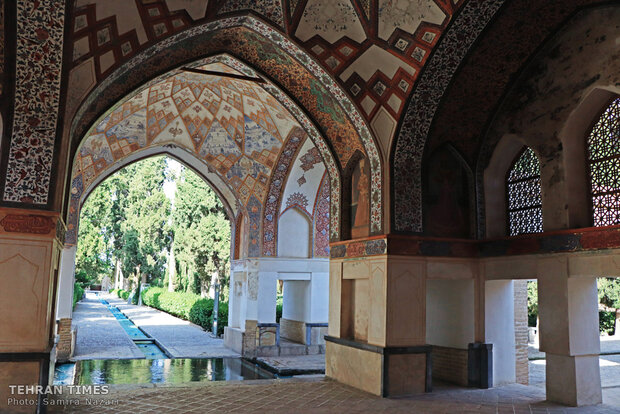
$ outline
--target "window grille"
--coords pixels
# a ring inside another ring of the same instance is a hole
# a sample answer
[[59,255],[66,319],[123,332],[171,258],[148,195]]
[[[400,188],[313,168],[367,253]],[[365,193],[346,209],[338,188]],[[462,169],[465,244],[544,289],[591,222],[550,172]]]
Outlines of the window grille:
[[606,226],[620,224],[620,119],[620,98],[618,98],[605,110],[594,126],[587,140],[587,148],[589,163],[592,203],[593,226]]
[[509,225],[509,232],[511,236],[521,234],[543,232],[542,206],[540,172],[540,166],[539,161],[534,152],[531,148],[526,147],[516,158],[509,172],[507,179],[507,205]]

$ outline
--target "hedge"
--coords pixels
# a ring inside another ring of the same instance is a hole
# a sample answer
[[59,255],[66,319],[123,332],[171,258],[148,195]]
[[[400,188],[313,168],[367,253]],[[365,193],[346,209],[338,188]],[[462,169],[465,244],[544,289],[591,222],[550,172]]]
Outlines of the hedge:
[[76,303],[82,299],[84,293],[84,289],[81,284],[82,283],[77,282],[74,284],[73,299],[73,308],[75,308]]
[[[210,331],[212,330],[213,316],[213,299],[203,298],[199,295],[186,292],[170,292],[165,288],[155,287],[151,287],[142,292],[142,302],[146,305],[163,311],[196,324]],[[220,302],[218,314],[218,335],[222,335],[225,327],[228,322],[228,302]]]
[[114,289],[109,292],[112,294],[116,294],[117,297],[122,299],[127,300],[131,292],[123,290],[124,289]]

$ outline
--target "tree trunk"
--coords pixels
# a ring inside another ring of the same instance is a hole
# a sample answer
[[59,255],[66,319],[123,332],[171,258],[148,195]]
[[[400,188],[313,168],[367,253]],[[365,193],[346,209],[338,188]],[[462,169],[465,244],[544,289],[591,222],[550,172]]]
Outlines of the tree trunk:
[[173,293],[174,289],[174,282],[176,274],[176,266],[174,254],[174,240],[171,245],[171,246],[168,258],[168,291]]

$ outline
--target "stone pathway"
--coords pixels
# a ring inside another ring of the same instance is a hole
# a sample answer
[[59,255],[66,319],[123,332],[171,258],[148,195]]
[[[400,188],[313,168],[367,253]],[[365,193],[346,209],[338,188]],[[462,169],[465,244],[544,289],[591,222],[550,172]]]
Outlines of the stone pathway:
[[140,350],[133,342],[105,305],[101,304],[95,293],[87,292],[85,298],[77,304],[73,314],[72,324],[77,327],[76,348],[72,359],[76,360],[83,359],[127,359],[144,358],[144,354]]
[[230,382],[210,383],[190,386],[172,387],[151,386],[147,387],[113,387],[108,395],[101,397],[111,405],[87,405],[84,397],[79,397],[79,405],[48,407],[48,413],[214,413],[218,412],[231,413],[405,413],[443,414],[470,413],[568,413],[592,413],[603,414],[620,413],[620,393],[612,394],[610,389],[604,390],[604,405],[578,408],[571,408],[545,402],[544,391],[539,388],[514,384],[485,390],[461,388],[444,385],[435,385],[433,393],[417,395],[404,398],[380,398],[327,379],[287,379],[253,381],[241,383]]
[[145,306],[128,305],[125,300],[117,299],[111,295],[102,295],[108,302],[115,305],[137,326],[160,343],[173,358],[200,358],[223,357],[239,357],[239,354],[225,347],[222,339],[213,336],[196,325],[161,311]]
[[[114,296],[102,293],[101,298],[118,307],[138,326],[149,335],[157,340],[175,358],[239,357],[237,353],[224,347],[223,340],[212,336],[201,328],[195,325],[161,311],[143,306],[128,305],[125,300],[121,300]],[[140,351],[107,308],[100,301],[96,293],[88,292],[85,299],[78,303],[73,314],[73,324],[78,327],[75,353],[73,359],[131,359],[144,358],[144,354]]]

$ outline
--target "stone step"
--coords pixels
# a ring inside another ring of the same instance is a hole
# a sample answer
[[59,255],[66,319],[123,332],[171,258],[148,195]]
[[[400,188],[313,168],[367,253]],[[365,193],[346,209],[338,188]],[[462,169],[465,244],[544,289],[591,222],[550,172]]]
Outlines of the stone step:
[[261,346],[257,347],[257,355],[260,356],[270,357],[279,356],[290,356],[313,355],[325,354],[325,345],[311,345],[307,346],[302,344],[295,344],[287,343],[289,344],[278,346]]

